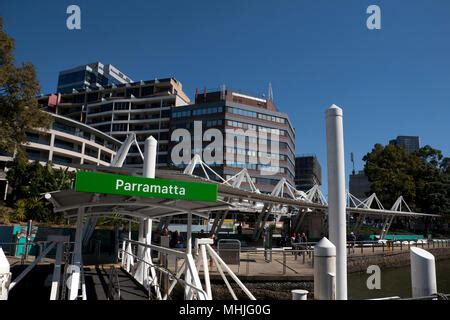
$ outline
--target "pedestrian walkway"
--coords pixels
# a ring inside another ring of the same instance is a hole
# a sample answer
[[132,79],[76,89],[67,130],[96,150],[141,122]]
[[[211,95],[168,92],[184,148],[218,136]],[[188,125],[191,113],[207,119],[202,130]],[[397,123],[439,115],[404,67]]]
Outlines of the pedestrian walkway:
[[[98,265],[94,266],[84,266],[87,300],[108,300],[110,297],[109,291],[111,287],[110,282],[109,269],[110,265]],[[120,300],[148,300],[148,294],[144,287],[133,279],[123,270],[116,267],[118,283],[118,288],[120,288]]]

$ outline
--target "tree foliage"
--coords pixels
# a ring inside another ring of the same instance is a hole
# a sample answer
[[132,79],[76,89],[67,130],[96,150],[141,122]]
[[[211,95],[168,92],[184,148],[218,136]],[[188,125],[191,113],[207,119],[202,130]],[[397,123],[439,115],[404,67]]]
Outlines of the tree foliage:
[[365,173],[371,183],[371,192],[375,192],[385,206],[386,207],[392,206],[396,199],[402,195],[413,211],[443,215],[448,218],[450,215],[450,158],[444,156],[440,150],[435,149],[428,145],[411,154],[407,154],[403,148],[399,146],[391,145],[383,146],[377,143],[370,153],[366,154],[363,159],[365,162]]
[[18,157],[8,164],[7,178],[13,191],[8,198],[8,203],[16,209],[13,215],[14,220],[22,221],[30,219],[42,222],[59,222],[61,216],[52,214],[52,209],[50,204],[43,198],[42,194],[46,192],[61,190],[71,188],[73,178],[73,174],[66,169],[59,169],[53,168],[51,162],[43,166],[38,161],[30,163],[20,157]]
[[36,97],[39,93],[39,85],[36,77],[36,73],[33,65],[29,63],[25,63],[18,67],[14,66],[14,59],[13,55],[14,45],[14,40],[7,35],[3,30],[3,22],[0,17],[0,149],[12,153],[20,151],[22,143],[26,142],[26,132],[33,128],[48,128],[51,120],[50,117],[39,109]]

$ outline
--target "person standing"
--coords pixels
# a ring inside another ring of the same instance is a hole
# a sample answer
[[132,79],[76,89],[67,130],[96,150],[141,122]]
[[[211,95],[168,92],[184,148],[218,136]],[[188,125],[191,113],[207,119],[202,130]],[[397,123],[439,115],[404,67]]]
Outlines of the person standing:
[[355,232],[351,232],[350,235],[349,239],[351,244],[351,248],[353,253],[355,252],[355,247],[357,238],[355,234],[353,233]]
[[303,232],[300,237],[300,242],[304,243],[303,249],[307,250],[308,248],[308,244],[307,246],[308,239],[305,233]]
[[239,225],[237,227],[237,231],[238,235],[241,235],[242,233],[242,225],[240,222]]

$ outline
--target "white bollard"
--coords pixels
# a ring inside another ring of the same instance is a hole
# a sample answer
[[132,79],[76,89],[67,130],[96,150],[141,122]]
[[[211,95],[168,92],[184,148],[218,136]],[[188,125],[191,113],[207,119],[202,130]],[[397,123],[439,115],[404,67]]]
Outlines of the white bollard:
[[336,247],[324,236],[314,247],[314,300],[336,300]]
[[416,247],[411,247],[410,253],[411,265],[412,296],[413,297],[429,296],[437,293],[437,287],[435,265],[435,260],[434,255],[427,251],[423,249]]
[[326,124],[327,156],[328,189],[329,197],[328,202],[329,236],[330,240],[336,247],[336,298],[339,300],[347,300],[347,263],[346,240],[346,202],[345,179],[344,147],[343,128],[343,110],[334,104],[326,110]]
[[307,296],[308,292],[307,290],[295,289],[296,290],[291,290],[292,296],[292,300],[307,300]]
[[11,281],[10,265],[1,247],[0,248],[0,300],[7,300],[8,298],[8,294],[10,279]]
[[[156,165],[157,153],[157,140],[153,136],[149,136],[145,141],[144,150],[143,176],[147,178],[155,178]],[[144,243],[151,244],[152,223],[152,219],[144,218],[140,218],[138,241]],[[148,264],[143,263],[142,261],[138,261],[137,271],[135,275],[135,279],[140,283],[145,284],[148,274]],[[141,246],[138,246],[138,257],[144,260],[148,263],[151,263],[151,251],[149,248],[145,248]]]
[[144,158],[143,172],[143,176],[149,178],[155,178],[155,174],[157,155],[157,141],[153,136],[149,136],[145,141]]

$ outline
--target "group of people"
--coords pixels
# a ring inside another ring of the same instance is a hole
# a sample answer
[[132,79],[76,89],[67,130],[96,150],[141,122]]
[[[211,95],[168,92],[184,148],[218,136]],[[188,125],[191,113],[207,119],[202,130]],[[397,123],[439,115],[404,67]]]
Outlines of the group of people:
[[169,243],[169,247],[172,248],[184,248],[184,240],[179,231],[177,230],[172,232],[166,227],[164,228],[163,229],[161,235],[164,236],[169,236],[170,238]]
[[297,247],[298,249],[300,243],[306,243],[308,242],[308,238],[305,232],[300,233],[295,232],[290,235],[287,233],[283,234],[280,240],[279,246],[292,246],[292,248]]
[[[292,250],[299,249],[308,249],[307,243],[308,241],[308,239],[305,233],[304,232],[300,233],[297,233],[295,231],[291,237],[291,240]],[[298,245],[302,243],[304,243],[304,245]]]

